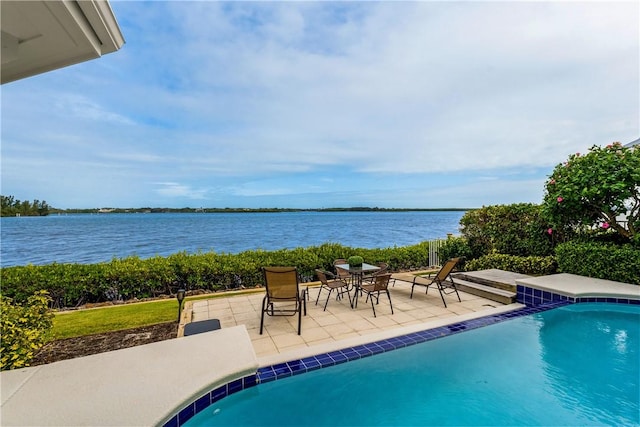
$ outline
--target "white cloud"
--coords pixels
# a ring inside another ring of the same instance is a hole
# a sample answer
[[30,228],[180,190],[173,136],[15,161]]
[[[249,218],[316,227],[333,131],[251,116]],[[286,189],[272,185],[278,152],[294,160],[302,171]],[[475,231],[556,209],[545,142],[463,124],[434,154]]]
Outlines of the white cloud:
[[[127,41],[122,50],[93,61],[3,86],[2,177],[9,193],[23,189],[41,198],[37,184],[20,186],[18,174],[45,174],[53,187],[81,181],[117,198],[117,192],[105,187],[104,174],[110,171],[137,193],[121,197],[162,205],[164,199],[178,203],[189,199],[238,201],[272,196],[297,202],[296,195],[327,192],[326,202],[377,201],[380,182],[387,184],[387,201],[412,203],[412,183],[466,174],[488,183],[483,177],[512,175],[509,181],[523,188],[523,200],[540,196],[529,184],[532,169],[540,176],[575,151],[585,152],[591,145],[633,141],[640,132],[640,44],[637,31],[638,3],[563,2],[202,2],[113,2],[113,7]],[[466,185],[481,194],[504,200],[489,188]],[[324,182],[317,177],[324,171],[334,184]]]
[[200,200],[204,199],[207,191],[206,189],[194,189],[189,186],[174,182],[158,182],[154,185],[161,187],[155,190],[159,195],[174,198],[184,198],[189,199]]

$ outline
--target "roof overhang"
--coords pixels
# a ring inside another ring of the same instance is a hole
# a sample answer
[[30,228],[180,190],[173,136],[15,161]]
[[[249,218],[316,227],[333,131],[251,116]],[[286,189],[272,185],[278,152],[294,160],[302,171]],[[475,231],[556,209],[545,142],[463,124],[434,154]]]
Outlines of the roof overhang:
[[637,139],[627,144],[623,147],[630,147],[638,145],[640,145],[640,138]]
[[120,49],[124,43],[124,39],[111,8],[107,0],[52,0],[46,1],[2,0],[0,4],[1,26],[1,61],[0,80],[2,84],[49,71],[96,58]]

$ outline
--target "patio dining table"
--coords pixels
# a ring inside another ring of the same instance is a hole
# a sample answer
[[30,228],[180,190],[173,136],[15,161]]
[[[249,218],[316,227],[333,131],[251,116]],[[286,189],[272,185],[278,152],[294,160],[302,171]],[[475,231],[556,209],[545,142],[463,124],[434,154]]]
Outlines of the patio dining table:
[[354,297],[351,304],[352,308],[357,308],[357,302],[360,289],[364,275],[368,273],[373,273],[376,271],[380,270],[380,267],[370,264],[364,263],[360,266],[351,266],[348,264],[338,264],[334,267],[348,271],[352,277],[352,282],[354,285]]

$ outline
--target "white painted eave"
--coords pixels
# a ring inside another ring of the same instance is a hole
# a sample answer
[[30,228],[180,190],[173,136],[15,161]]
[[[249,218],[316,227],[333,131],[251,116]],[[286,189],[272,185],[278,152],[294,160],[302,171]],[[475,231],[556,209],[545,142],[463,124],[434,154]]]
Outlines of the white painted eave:
[[0,3],[2,52],[1,59],[0,80],[2,84],[93,59],[120,49],[125,41],[112,10],[107,0],[36,0],[32,1],[14,0],[4,0]]

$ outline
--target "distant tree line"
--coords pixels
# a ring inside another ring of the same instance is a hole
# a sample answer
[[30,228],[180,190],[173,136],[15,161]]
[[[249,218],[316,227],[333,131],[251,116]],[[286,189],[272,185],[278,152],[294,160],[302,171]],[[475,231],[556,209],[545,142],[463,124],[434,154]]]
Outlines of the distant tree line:
[[35,200],[32,202],[15,199],[14,196],[8,196],[0,195],[1,199],[0,212],[2,217],[13,216],[45,216],[50,214],[50,206],[44,201]]
[[99,209],[93,208],[80,209],[76,208],[68,209],[63,209],[51,208],[51,213],[66,213],[70,214],[83,213],[101,213],[105,214],[112,213],[265,213],[288,212],[401,212],[424,211],[467,211],[472,209],[466,208],[389,208],[367,207],[329,208],[232,208],[228,207],[222,208],[193,208],[189,207],[179,208],[140,207],[142,208],[103,208]]

